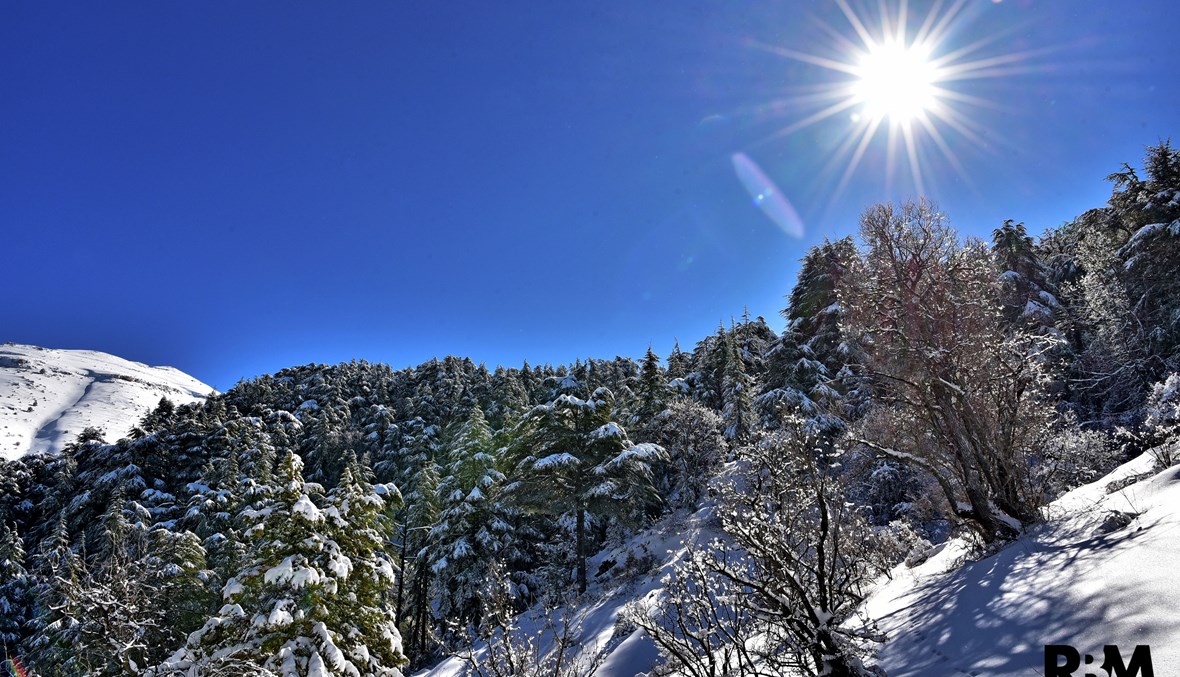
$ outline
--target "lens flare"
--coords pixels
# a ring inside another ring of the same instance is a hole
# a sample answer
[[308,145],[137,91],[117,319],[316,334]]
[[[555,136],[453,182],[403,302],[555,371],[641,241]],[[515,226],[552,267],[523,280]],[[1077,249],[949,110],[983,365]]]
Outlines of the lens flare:
[[753,204],[761,210],[784,232],[796,238],[802,238],[804,231],[803,222],[790,202],[781,192],[775,184],[761,169],[756,163],[743,153],[738,152],[731,157],[735,171],[739,180],[753,199]]
[[29,674],[21,664],[19,660],[15,658],[12,658],[0,663],[0,667],[4,667],[3,677],[28,677]]

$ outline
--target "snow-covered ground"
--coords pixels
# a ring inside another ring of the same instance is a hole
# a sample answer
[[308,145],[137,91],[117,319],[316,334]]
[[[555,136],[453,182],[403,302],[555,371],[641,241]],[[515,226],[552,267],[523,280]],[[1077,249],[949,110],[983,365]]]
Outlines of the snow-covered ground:
[[[1092,673],[1102,661],[1104,645],[1118,645],[1127,661],[1136,645],[1149,644],[1156,675],[1180,674],[1180,571],[1170,567],[1180,564],[1180,467],[1153,472],[1151,454],[1144,454],[1100,480],[1070,492],[1046,508],[1046,522],[992,556],[970,562],[965,542],[955,539],[935,549],[926,561],[912,569],[901,564],[869,597],[864,609],[889,639],[880,651],[880,662],[890,676],[1029,676],[1043,673],[1045,644],[1067,644],[1095,657]],[[605,650],[607,656],[594,677],[631,677],[650,671],[659,660],[653,645],[643,634],[615,623],[626,602],[659,592],[659,579],[681,555],[680,541],[699,542],[712,538],[707,509],[690,516],[674,516],[624,545],[596,556],[588,570],[595,573],[605,560],[623,561],[627,552],[656,554],[657,562],[629,582],[612,579],[609,571],[590,586],[588,603],[578,611],[583,651]],[[466,674],[462,662],[453,657],[419,677],[456,677]]]
[[924,675],[1023,676],[1043,673],[1045,644],[1066,644],[1095,657],[1093,673],[1102,661],[1104,645],[1118,645],[1125,660],[1137,644],[1149,644],[1155,674],[1180,674],[1180,576],[1171,567],[1180,563],[1180,466],[1153,473],[1151,455],[1145,454],[1096,482],[1070,492],[1047,508],[1047,522],[991,557],[957,566],[965,554],[961,543],[953,541],[915,570],[902,568],[868,600],[867,610],[890,639],[880,653],[881,662],[891,677]]
[[103,428],[108,442],[123,437],[163,396],[181,405],[199,400],[214,392],[211,387],[172,367],[153,367],[96,351],[46,349],[34,346],[0,343],[0,458],[16,458],[30,452],[57,452],[87,426]]
[[[589,582],[585,603],[571,613],[581,653],[576,661],[584,665],[597,664],[591,677],[630,677],[648,672],[659,663],[659,654],[653,642],[641,631],[618,622],[626,605],[634,600],[661,593],[660,578],[670,572],[685,552],[683,543],[696,544],[711,541],[716,532],[710,527],[713,508],[706,507],[690,515],[678,512],[662,520],[654,527],[615,547],[608,547],[588,561]],[[416,677],[465,677],[468,673],[464,661],[455,656]],[[538,630],[538,619],[527,613],[517,620],[525,633],[532,634]],[[541,646],[546,647],[553,636],[542,635]],[[600,662],[590,657],[595,654],[605,654]]]

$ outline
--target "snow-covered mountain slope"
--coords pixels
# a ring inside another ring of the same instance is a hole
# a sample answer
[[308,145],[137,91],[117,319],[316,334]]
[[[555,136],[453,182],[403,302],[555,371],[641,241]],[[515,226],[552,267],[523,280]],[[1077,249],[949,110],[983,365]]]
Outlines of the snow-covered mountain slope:
[[925,563],[911,570],[903,567],[869,599],[867,610],[890,639],[881,650],[881,663],[891,677],[935,675],[1002,677],[1043,673],[1045,644],[1066,644],[1095,657],[1095,667],[1102,662],[1104,645],[1117,645],[1126,661],[1136,645],[1148,645],[1156,674],[1180,674],[1180,583],[1173,568],[1180,560],[1180,466],[1154,473],[1150,454],[1145,454],[1100,480],[1070,492],[1047,508],[1048,521],[991,557],[959,566],[965,553],[961,542],[952,541]]
[[[1030,676],[1043,673],[1045,644],[1066,644],[1095,657],[1095,666],[1102,662],[1104,645],[1117,645],[1128,662],[1135,645],[1148,644],[1156,674],[1180,674],[1180,584],[1173,566],[1180,561],[1180,465],[1156,473],[1151,455],[1145,454],[1097,481],[1074,490],[1046,508],[1047,521],[992,556],[968,562],[969,547],[957,538],[937,547],[923,563],[913,568],[901,565],[869,596],[864,609],[889,639],[880,649],[880,663],[891,677],[937,676],[980,677]],[[661,578],[683,554],[682,540],[700,544],[716,535],[708,507],[691,516],[673,515],[619,547],[600,554],[591,561],[590,571],[599,570],[606,561],[622,561],[628,553],[660,555],[649,571],[622,584],[596,580],[590,587],[587,603],[572,613],[578,621],[583,654],[603,650],[606,654],[593,677],[632,677],[650,672],[658,662],[657,650],[642,632],[616,622],[628,601],[659,594]],[[451,658],[417,677],[458,677],[469,674],[462,660]],[[521,627],[531,630],[536,623],[522,616]],[[547,649],[551,642],[542,633],[541,644]]]
[[104,429],[108,442],[123,437],[163,396],[180,405],[199,400],[214,392],[211,387],[172,367],[153,367],[96,351],[47,349],[34,346],[0,343],[0,457],[11,459],[33,452],[57,452],[87,426]]

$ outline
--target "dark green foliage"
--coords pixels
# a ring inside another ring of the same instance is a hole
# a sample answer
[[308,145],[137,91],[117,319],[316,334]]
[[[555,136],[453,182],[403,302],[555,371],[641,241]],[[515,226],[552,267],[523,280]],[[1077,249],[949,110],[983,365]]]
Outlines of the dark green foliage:
[[207,673],[215,673],[226,656],[272,671],[305,674],[317,668],[329,674],[394,675],[404,661],[393,611],[382,599],[395,580],[393,564],[384,550],[386,500],[363,479],[354,458],[345,463],[338,486],[317,506],[314,499],[318,489],[303,482],[301,459],[289,451],[280,463],[274,499],[242,514],[251,523],[244,533],[250,544],[243,565],[221,590],[226,604],[188,639],[188,647],[162,666],[165,674],[194,668]]
[[152,434],[170,427],[176,422],[176,405],[166,397],[161,397],[156,408],[147,414],[137,427],[132,430],[132,437],[137,438]]
[[1009,219],[993,232],[993,249],[1000,273],[1001,288],[1000,292],[1006,321],[1014,325],[1021,322],[1044,327],[1052,326],[1055,312],[1060,308],[1059,304],[1049,292],[1046,273],[1038,260],[1032,238],[1028,236],[1024,224]]
[[34,568],[36,577],[33,587],[36,603],[36,614],[31,623],[32,632],[27,639],[22,653],[39,672],[50,675],[65,674],[82,674],[85,666],[78,663],[80,656],[74,652],[80,621],[77,612],[78,600],[75,591],[80,584],[84,573],[84,565],[81,558],[74,552],[64,519],[58,519],[50,534],[40,545]]
[[752,402],[755,389],[754,379],[748,374],[745,362],[738,347],[738,339],[732,335],[723,338],[722,387],[721,398],[725,437],[737,444],[748,439],[756,423]]
[[32,608],[31,581],[25,566],[25,553],[22,540],[17,532],[6,524],[0,522],[0,645],[1,657],[5,658],[18,655],[18,648],[30,626]]
[[691,357],[680,349],[678,341],[674,341],[674,346],[667,359],[667,372],[669,380],[684,378],[689,372],[691,368]]
[[396,548],[398,568],[401,574],[398,579],[394,596],[396,612],[406,644],[405,648],[412,665],[416,667],[424,656],[435,648],[437,636],[430,607],[432,600],[430,592],[434,577],[432,570],[428,534],[437,520],[439,508],[437,499],[440,474],[433,447],[433,428],[413,437],[418,441],[409,447],[420,451],[409,457],[405,478],[399,485],[404,497],[404,505],[395,516],[397,526],[393,540]]
[[1134,425],[1143,417],[1139,408],[1151,384],[1180,369],[1180,290],[1175,273],[1180,261],[1180,153],[1167,141],[1148,148],[1141,173],[1129,165],[1107,177],[1115,186],[1107,206],[1091,210],[1063,226],[1047,233],[1042,243],[1051,281],[1059,285],[1067,323],[1062,327],[1077,357],[1072,367],[1069,401],[1090,422],[1106,425]]
[[557,516],[568,514],[574,518],[576,582],[580,593],[586,589],[586,559],[589,554],[587,517],[633,520],[643,514],[645,506],[659,500],[653,485],[652,464],[664,459],[664,450],[653,444],[633,445],[622,426],[610,420],[613,395],[606,388],[598,388],[585,399],[573,394],[581,390],[580,384],[568,380],[563,388],[569,391],[548,404],[535,407],[517,427],[517,447],[514,453],[513,497],[519,504]]
[[757,406],[764,424],[773,429],[785,412],[796,412],[808,418],[813,429],[834,435],[843,428],[842,420],[856,418],[863,411],[867,383],[858,370],[860,357],[845,339],[840,325],[844,312],[836,291],[848,273],[849,267],[859,256],[851,237],[834,242],[826,241],[820,246],[811,248],[804,257],[797,281],[788,298],[788,306],[781,312],[788,325],[782,335],[768,346],[766,357],[767,373]]
[[1112,207],[1124,222],[1138,228],[1117,253],[1130,311],[1140,329],[1137,337],[1143,344],[1143,352],[1147,361],[1147,378],[1152,381],[1159,380],[1167,373],[1180,369],[1180,280],[1176,274],[1180,267],[1180,151],[1165,142],[1148,149],[1144,163],[1147,179],[1139,180],[1132,169],[1113,175],[1117,190],[1111,200]]
[[1013,332],[1027,332],[1041,339],[1045,353],[1046,371],[1051,381],[1047,386],[1056,396],[1063,396],[1069,391],[1068,368],[1076,357],[1074,347],[1060,327],[1070,327],[1069,313],[1059,300],[1060,291],[1051,280],[1051,273],[1041,261],[1039,253],[1024,225],[1009,219],[993,232],[992,252],[996,261],[999,277],[998,297],[1003,307],[1003,318]]
[[492,566],[511,537],[511,530],[499,497],[505,477],[496,467],[491,431],[479,407],[473,407],[467,419],[457,430],[446,454],[442,477],[437,487],[439,514],[429,534],[431,565],[440,590],[437,612],[442,622],[458,629],[470,623],[478,626],[484,614],[481,590]]
[[637,397],[638,403],[631,423],[638,423],[652,419],[663,410],[667,396],[666,375],[659,362],[659,357],[654,353],[649,345],[641,365],[641,372],[639,378]]
[[837,296],[837,291],[858,253],[851,237],[847,237],[835,242],[825,241],[821,246],[811,249],[805,257],[799,275],[799,280],[789,296],[789,303],[783,314],[791,329],[797,332],[815,360],[824,365],[821,373],[833,377],[847,361],[847,351],[840,346],[843,342],[839,326],[842,315]]
[[656,464],[656,486],[661,496],[673,507],[692,507],[706,492],[707,484],[726,455],[727,444],[723,435],[724,421],[717,413],[690,399],[683,398],[673,402],[644,428],[646,439],[664,447],[668,456],[667,463]]

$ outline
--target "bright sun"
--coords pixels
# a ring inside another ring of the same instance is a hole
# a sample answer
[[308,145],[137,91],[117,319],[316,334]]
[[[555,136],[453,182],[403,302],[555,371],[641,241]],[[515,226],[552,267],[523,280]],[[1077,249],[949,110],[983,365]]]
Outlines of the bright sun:
[[892,41],[881,44],[877,44],[864,53],[856,67],[856,79],[852,87],[854,97],[865,105],[865,112],[871,120],[877,121],[887,117],[892,123],[909,123],[928,111],[936,103],[936,88],[937,72],[929,58],[929,51],[918,46],[906,46],[900,42]]
[[[776,132],[775,136],[788,135],[823,121],[847,116],[849,123],[818,176],[822,179],[844,168],[830,201],[833,205],[878,136],[884,136],[884,177],[887,192],[900,168],[907,164],[914,189],[925,192],[923,164],[935,163],[956,170],[966,183],[971,183],[954,150],[965,142],[984,149],[996,141],[972,114],[974,108],[995,108],[997,104],[969,93],[969,82],[984,78],[1001,78],[1029,71],[1026,61],[1050,48],[1005,53],[994,50],[996,36],[988,35],[966,44],[954,44],[950,36],[970,34],[963,29],[973,15],[969,0],[937,1],[925,16],[910,14],[907,0],[879,0],[877,16],[861,16],[847,0],[835,0],[851,31],[840,31],[816,17],[816,23],[827,47],[819,54],[781,46],[756,45],[779,55],[831,71],[837,77],[774,102],[797,116],[796,120]],[[871,6],[871,0],[863,0],[857,7]]]

